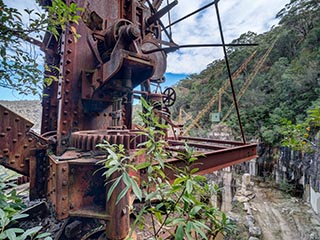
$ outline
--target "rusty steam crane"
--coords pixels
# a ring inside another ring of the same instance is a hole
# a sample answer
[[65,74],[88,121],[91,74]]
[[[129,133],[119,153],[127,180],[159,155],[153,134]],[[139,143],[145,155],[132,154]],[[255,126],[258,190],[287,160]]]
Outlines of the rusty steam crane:
[[[176,96],[172,88],[160,93],[152,92],[150,85],[163,83],[166,67],[166,52],[180,48],[173,40],[159,19],[167,13],[178,3],[174,1],[160,9],[161,0],[66,0],[67,5],[73,2],[85,9],[78,25],[72,25],[81,36],[76,42],[70,26],[61,32],[58,40],[48,33],[41,44],[41,49],[45,52],[47,64],[59,68],[59,72],[47,74],[57,74],[59,80],[44,88],[41,135],[30,131],[33,124],[0,105],[0,164],[30,178],[30,199],[45,199],[52,207],[58,220],[74,217],[96,218],[107,221],[104,235],[108,239],[125,239],[129,230],[129,218],[128,211],[123,211],[129,201],[125,198],[116,206],[115,199],[106,200],[106,190],[103,177],[93,173],[97,168],[96,162],[100,160],[95,154],[96,145],[105,139],[111,143],[124,144],[129,153],[134,152],[138,144],[144,141],[132,124],[133,100],[138,94],[151,102],[160,102],[164,108],[172,105]],[[256,144],[248,144],[244,142],[222,141],[211,139],[174,136],[167,139],[170,146],[180,146],[185,142],[201,150],[205,154],[200,159],[200,173],[206,173],[254,158],[256,154]],[[41,0],[41,5],[49,5],[51,0]],[[163,32],[167,34],[168,41],[163,41],[161,37]],[[172,163],[178,165],[182,163],[171,158]]]

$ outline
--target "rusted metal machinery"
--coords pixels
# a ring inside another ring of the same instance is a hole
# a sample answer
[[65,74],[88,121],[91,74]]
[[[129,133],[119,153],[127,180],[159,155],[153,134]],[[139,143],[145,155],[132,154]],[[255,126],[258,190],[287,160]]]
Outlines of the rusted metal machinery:
[[[59,80],[44,88],[41,135],[29,131],[33,124],[0,105],[0,160],[1,164],[30,178],[30,199],[45,198],[54,210],[57,219],[61,220],[71,217],[80,217],[101,219],[106,221],[105,235],[107,239],[123,239],[128,235],[129,227],[128,198],[123,198],[117,206],[113,197],[107,202],[106,197],[107,188],[104,184],[104,177],[94,172],[98,169],[97,163],[100,159],[95,146],[103,140],[124,145],[130,154],[134,152],[138,144],[144,141],[143,137],[138,135],[132,124],[133,100],[137,94],[152,102],[157,101],[163,105],[159,108],[171,106],[175,98],[175,94],[172,89],[159,93],[152,92],[150,85],[163,83],[166,66],[166,53],[160,50],[163,44],[171,48],[176,48],[168,33],[169,42],[161,41],[161,31],[165,30],[159,19],[178,3],[174,1],[160,10],[161,0],[148,1],[142,0],[66,0],[67,4],[74,2],[85,9],[78,25],[73,25],[61,31],[59,40],[47,33],[42,46],[48,65],[58,67],[61,71],[46,73],[58,75]],[[203,174],[254,158],[256,154],[256,144],[246,144],[238,142],[186,137],[168,137],[169,149],[182,145],[187,141],[189,145],[199,149],[205,154],[200,159],[200,173]],[[184,164],[175,159],[170,159],[171,163],[178,166]],[[73,28],[82,36],[75,41]],[[49,5],[51,0],[41,0],[42,5]],[[114,191],[114,196],[121,191],[121,186]],[[135,90],[138,86],[142,86],[139,91]],[[139,177],[144,178],[142,170]],[[136,161],[145,161],[142,157]]]

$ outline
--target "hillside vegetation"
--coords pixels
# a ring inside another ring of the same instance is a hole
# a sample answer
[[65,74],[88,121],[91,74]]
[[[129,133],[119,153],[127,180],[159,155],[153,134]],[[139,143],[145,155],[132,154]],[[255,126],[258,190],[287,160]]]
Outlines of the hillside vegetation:
[[[320,106],[320,4],[318,0],[303,1],[299,0],[292,0],[277,16],[280,20],[280,24],[264,34],[257,34],[249,32],[243,34],[233,43],[258,43],[259,47],[235,47],[227,49],[232,73],[257,49],[257,54],[237,79],[234,79],[235,90],[238,95],[243,85],[250,77],[258,62],[268,49],[274,43],[272,50],[256,76],[239,101],[240,114],[247,140],[258,139],[270,144],[278,144],[281,138],[280,127],[284,118],[297,122],[302,121],[305,117],[308,109]],[[200,73],[192,75],[178,83],[175,87],[177,94],[177,101],[172,110],[173,115],[176,119],[181,108],[195,117],[212,97],[218,94],[219,89],[228,81],[225,60],[216,60]],[[232,103],[230,86],[221,97],[221,115],[223,119]],[[213,124],[210,118],[210,114],[218,111],[218,100],[200,121],[200,125],[209,132]],[[231,113],[225,122],[240,136],[240,131],[235,109]],[[193,129],[190,134],[197,135],[197,129]]]

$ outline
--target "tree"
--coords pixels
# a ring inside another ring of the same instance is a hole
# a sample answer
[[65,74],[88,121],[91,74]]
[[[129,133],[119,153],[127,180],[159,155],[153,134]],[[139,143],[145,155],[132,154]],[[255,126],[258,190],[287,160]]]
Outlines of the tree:
[[23,17],[21,10],[7,6],[3,0],[0,0],[0,43],[0,86],[16,89],[21,94],[40,94],[43,84],[48,84],[57,79],[52,75],[44,76],[43,71],[50,69],[46,66],[43,67],[43,61],[38,48],[41,44],[42,38],[47,31],[57,37],[60,29],[64,29],[69,22],[76,22],[80,17],[78,13],[83,9],[77,7],[77,5],[73,3],[69,6],[64,3],[63,0],[53,0],[51,6],[45,6],[45,12],[39,12],[34,9],[22,9],[27,18]]

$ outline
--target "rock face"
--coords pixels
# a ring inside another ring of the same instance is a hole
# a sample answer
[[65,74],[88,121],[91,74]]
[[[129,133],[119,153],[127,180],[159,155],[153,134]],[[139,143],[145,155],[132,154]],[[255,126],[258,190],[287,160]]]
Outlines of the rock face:
[[39,133],[40,132],[41,124],[41,120],[42,108],[40,100],[32,100],[28,101],[0,101],[0,104],[14,112],[34,123],[33,130]]

